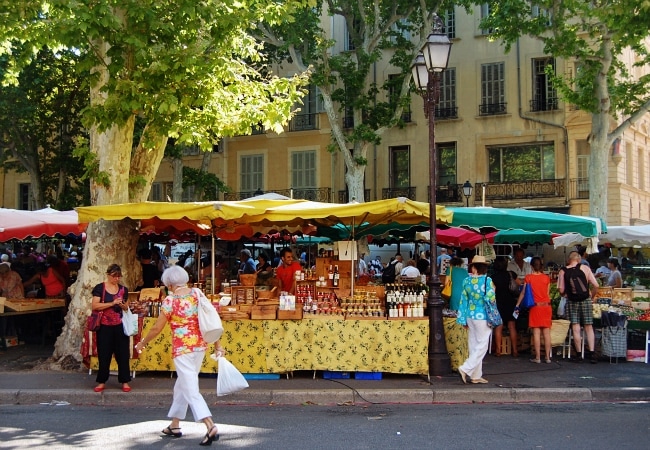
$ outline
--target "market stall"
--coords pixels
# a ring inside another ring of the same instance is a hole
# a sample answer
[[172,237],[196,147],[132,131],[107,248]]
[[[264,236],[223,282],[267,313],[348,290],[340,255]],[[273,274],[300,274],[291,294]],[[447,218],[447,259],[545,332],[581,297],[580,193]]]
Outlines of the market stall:
[[[242,320],[224,321],[224,332],[222,343],[229,353],[228,358],[242,373],[278,374],[301,370],[314,370],[352,372],[379,372],[409,374],[428,374],[427,344],[428,340],[428,320],[347,320],[339,318],[318,318],[298,320]],[[170,330],[167,326],[139,357],[131,358],[131,369],[138,372],[147,371],[173,371]],[[455,319],[445,318],[444,323],[448,349],[454,371],[468,356],[466,330],[455,323]],[[93,333],[85,332],[83,354],[88,355],[89,369],[97,369],[96,346],[93,341]],[[145,318],[142,322],[142,332],[132,338],[132,347],[136,345],[142,334],[146,335],[155,322],[156,318]],[[217,362],[205,357],[201,373],[217,373]]]

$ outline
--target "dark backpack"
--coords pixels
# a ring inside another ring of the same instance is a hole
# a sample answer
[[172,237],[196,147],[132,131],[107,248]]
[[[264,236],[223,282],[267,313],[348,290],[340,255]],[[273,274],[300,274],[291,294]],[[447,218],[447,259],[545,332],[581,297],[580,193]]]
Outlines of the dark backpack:
[[581,269],[579,264],[577,266],[569,268],[564,268],[564,281],[565,293],[569,301],[581,301],[590,297],[589,285],[585,274]]
[[396,269],[397,261],[392,261],[394,262],[389,263],[384,269],[382,273],[382,279],[383,283],[392,283],[395,281],[396,277]]

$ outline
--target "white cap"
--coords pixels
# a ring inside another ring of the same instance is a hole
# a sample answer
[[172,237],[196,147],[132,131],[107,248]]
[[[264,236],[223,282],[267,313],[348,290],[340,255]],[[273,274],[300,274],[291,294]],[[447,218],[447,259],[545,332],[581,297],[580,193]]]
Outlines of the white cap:
[[8,254],[3,254],[0,256],[0,260],[3,262],[7,262],[10,259]]
[[74,251],[70,253],[70,256],[77,256],[77,253],[78,252]]

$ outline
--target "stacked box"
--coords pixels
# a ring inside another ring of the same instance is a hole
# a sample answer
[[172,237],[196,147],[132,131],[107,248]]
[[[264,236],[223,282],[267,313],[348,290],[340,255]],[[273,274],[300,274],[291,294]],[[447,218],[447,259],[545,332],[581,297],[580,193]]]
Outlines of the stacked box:
[[350,377],[350,372],[344,372],[328,371],[324,371],[323,374],[323,378],[326,379],[349,379]]
[[355,379],[360,380],[381,380],[382,378],[382,372],[355,372],[355,376],[354,374]]

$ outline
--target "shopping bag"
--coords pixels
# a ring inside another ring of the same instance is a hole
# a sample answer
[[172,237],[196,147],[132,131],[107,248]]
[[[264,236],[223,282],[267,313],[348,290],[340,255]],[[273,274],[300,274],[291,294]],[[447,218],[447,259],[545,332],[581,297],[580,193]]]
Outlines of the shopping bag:
[[495,301],[486,300],[485,299],[486,320],[489,327],[494,328],[499,326],[503,324],[503,322],[499,312]]
[[138,332],[138,317],[136,314],[132,313],[130,309],[125,310],[127,311],[123,311],[122,322],[124,334],[127,336],[135,336]]
[[89,332],[94,332],[98,331],[101,325],[101,320],[103,315],[103,311],[92,311],[90,315],[88,316],[86,326]]
[[618,326],[610,326],[602,328],[601,350],[603,355],[612,358],[624,358],[627,354],[627,328]]
[[601,314],[601,323],[603,327],[625,327],[627,319],[626,315],[620,314],[618,312],[603,311]]
[[567,300],[566,297],[561,297],[557,310],[557,316],[560,318],[564,318],[566,315],[566,304]]
[[520,305],[521,308],[531,308],[536,305],[535,304],[531,286],[530,283],[526,283],[524,292],[524,296]]
[[236,367],[223,356],[217,357],[218,363],[217,392],[217,396],[223,396],[238,392],[249,387],[248,383],[242,374],[238,371]]
[[452,294],[452,277],[451,273],[453,269],[454,268],[450,269],[449,275],[446,278],[444,287],[441,292],[441,296],[446,299],[450,298]]
[[223,328],[221,320],[214,306],[199,289],[193,290],[193,292],[198,301],[198,313],[199,327],[203,338],[206,342],[211,343],[218,341],[223,333]]

